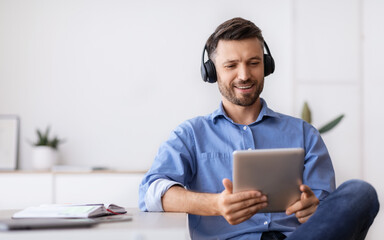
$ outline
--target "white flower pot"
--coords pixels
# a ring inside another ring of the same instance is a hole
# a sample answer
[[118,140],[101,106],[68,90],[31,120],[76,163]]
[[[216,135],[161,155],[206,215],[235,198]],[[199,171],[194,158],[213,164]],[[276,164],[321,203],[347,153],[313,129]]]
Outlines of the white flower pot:
[[53,147],[43,146],[35,146],[33,150],[33,168],[36,170],[51,170],[52,166],[56,164],[57,164],[58,158],[58,151],[52,148]]

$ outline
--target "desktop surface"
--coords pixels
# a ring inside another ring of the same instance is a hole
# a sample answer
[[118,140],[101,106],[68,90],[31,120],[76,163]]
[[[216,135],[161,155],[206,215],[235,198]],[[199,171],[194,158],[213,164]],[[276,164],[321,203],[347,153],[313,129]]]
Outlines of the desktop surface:
[[[133,216],[131,221],[101,223],[93,227],[89,228],[50,229],[34,230],[0,231],[0,239],[18,240],[24,239],[39,240],[52,239],[61,240],[74,239],[72,240],[82,239],[103,240],[107,239],[116,240],[123,239],[125,240],[130,239],[134,240],[149,239],[189,239],[189,235],[187,223],[187,214],[183,213],[142,212],[134,208],[128,208],[127,213]],[[18,210],[0,210],[0,219],[9,219]]]

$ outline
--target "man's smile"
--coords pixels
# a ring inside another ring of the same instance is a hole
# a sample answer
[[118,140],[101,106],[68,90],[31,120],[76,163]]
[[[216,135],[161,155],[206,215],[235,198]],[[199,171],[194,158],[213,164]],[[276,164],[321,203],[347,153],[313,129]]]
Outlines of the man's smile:
[[235,86],[236,88],[243,89],[250,89],[253,85],[252,83],[251,85],[241,86]]
[[241,93],[246,94],[250,93],[254,91],[254,88],[255,84],[253,83],[250,83],[246,84],[234,85],[235,91],[237,91]]

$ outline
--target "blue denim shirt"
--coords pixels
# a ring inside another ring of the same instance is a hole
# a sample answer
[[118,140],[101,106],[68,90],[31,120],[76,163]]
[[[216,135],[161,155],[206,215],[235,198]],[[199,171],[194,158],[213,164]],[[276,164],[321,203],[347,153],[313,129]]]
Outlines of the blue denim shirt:
[[[309,124],[302,120],[275,112],[268,108],[265,101],[261,98],[262,108],[256,121],[248,126],[235,123],[227,116],[221,104],[219,109],[209,115],[192,119],[184,122],[173,131],[169,139],[165,142],[161,146],[151,168],[144,177],[139,190],[139,206],[142,211],[162,211],[161,197],[171,186],[178,184],[191,191],[211,193],[219,193],[223,191],[222,178],[232,179],[232,154],[234,150],[284,148],[303,148],[305,152],[303,183],[309,186],[320,200],[324,199],[327,195],[335,189],[335,176],[331,160],[325,145],[317,130]],[[287,235],[294,231],[300,224],[294,215],[287,216],[284,212],[279,213],[258,213],[248,220],[237,225],[231,225],[221,216],[207,216],[189,215],[189,226],[192,239],[259,239],[263,231],[279,231]]]

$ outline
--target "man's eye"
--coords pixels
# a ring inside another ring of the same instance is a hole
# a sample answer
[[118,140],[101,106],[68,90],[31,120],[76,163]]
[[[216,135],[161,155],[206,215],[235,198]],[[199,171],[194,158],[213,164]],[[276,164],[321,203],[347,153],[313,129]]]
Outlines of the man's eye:
[[251,62],[251,65],[257,65],[261,62]]
[[236,66],[234,65],[226,65],[225,68],[230,69],[234,68]]

